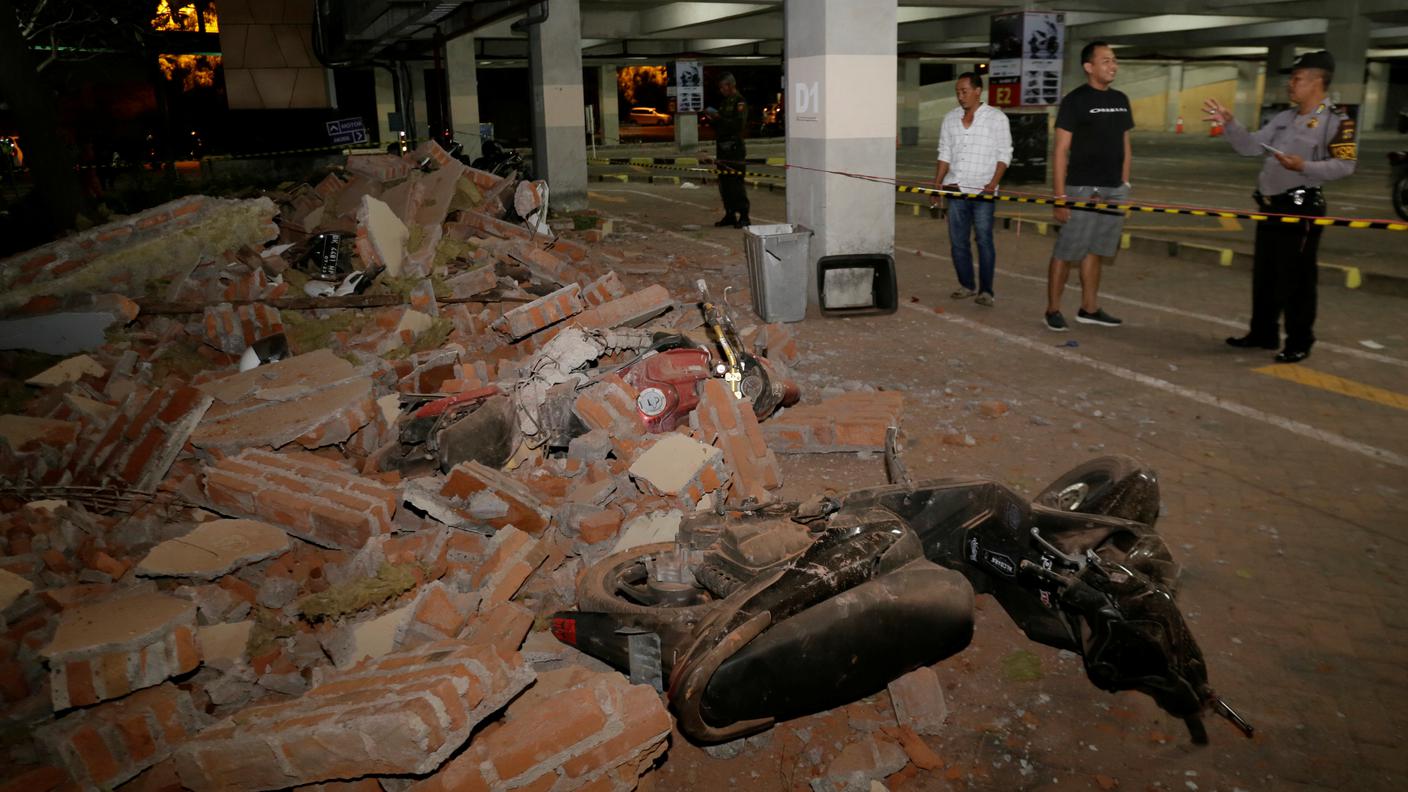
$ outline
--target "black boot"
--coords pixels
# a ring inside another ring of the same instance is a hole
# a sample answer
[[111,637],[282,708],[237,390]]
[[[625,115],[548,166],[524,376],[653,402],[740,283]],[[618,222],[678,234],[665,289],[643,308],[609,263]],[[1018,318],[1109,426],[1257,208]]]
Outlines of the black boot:
[[735,225],[736,228],[744,228],[752,224],[747,213],[743,213],[739,218]]
[[721,219],[713,224],[717,227],[735,226],[738,224],[734,214],[730,212]]

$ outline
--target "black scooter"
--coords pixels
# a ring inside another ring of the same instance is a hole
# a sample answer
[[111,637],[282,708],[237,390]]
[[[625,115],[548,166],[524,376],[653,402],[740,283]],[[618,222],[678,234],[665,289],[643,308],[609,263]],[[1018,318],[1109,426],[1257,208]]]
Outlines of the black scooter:
[[1208,742],[1201,715],[1209,709],[1229,719],[1250,736],[1253,730],[1212,691],[1201,652],[1173,598],[1178,566],[1153,526],[1160,506],[1155,473],[1126,457],[1104,457],[1081,465],[1055,481],[1030,503],[999,483],[981,479],[944,479],[910,484],[895,456],[886,454],[896,484],[746,512],[694,515],[683,520],[676,542],[637,547],[606,558],[588,569],[579,587],[579,610],[553,614],[552,629],[557,638],[666,691],[682,732],[697,742],[716,743],[758,732],[781,720],[835,707],[879,691],[902,674],[965,649],[972,635],[975,592],[992,595],[1030,639],[1082,655],[1089,680],[1106,691],[1140,690],[1187,724],[1194,743]]

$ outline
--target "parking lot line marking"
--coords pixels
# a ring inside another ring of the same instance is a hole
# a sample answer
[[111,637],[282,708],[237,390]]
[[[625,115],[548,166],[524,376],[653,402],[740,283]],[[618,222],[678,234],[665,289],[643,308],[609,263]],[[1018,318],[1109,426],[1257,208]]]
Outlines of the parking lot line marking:
[[[1142,308],[1161,312],[1235,329],[1245,329],[1246,323],[1121,296],[1108,292],[1102,292],[1102,298]],[[1408,360],[1401,359],[1356,348],[1322,341],[1317,343],[1317,347],[1335,351],[1337,353],[1373,362],[1408,368]],[[1003,276],[1045,284],[1047,278],[1011,271],[1004,271]],[[922,257],[951,261],[950,256],[921,250],[914,250],[916,254]]]
[[1299,365],[1279,365],[1275,364],[1254,369],[1253,372],[1311,387],[1403,410],[1408,410],[1408,395],[1347,379]]
[[598,191],[588,191],[588,198],[592,200],[599,200],[614,203],[626,203],[627,199],[622,197],[610,196]]
[[1380,448],[1292,419],[1270,413],[1202,391],[1180,385],[1136,371],[1079,354],[1066,347],[1058,347],[949,313],[939,314],[927,306],[903,302],[903,307],[998,338],[1036,352],[1081,365],[1196,402],[1217,408],[1361,455],[1380,462],[1408,468],[1408,457],[1389,450]]

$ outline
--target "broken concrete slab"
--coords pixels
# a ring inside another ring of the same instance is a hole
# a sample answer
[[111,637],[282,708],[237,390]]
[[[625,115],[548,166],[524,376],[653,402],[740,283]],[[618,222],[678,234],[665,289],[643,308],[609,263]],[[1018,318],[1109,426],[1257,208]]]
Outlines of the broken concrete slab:
[[81,605],[64,611],[52,641],[39,652],[50,661],[51,698],[56,711],[124,696],[132,691],[160,684],[165,679],[194,669],[202,659],[195,635],[196,606],[187,600],[153,592],[142,592]]
[[686,506],[693,507],[707,494],[723,487],[728,475],[724,467],[723,454],[719,449],[680,433],[668,433],[660,437],[636,458],[629,468],[630,475],[646,484],[658,494],[678,499]]
[[630,520],[623,525],[618,540],[611,550],[611,555],[644,545],[665,542],[673,542],[678,534],[681,521],[684,513],[677,508],[666,511],[654,511]]
[[410,236],[409,229],[385,202],[369,195],[363,197],[361,206],[357,213],[356,250],[366,267],[377,265],[384,267],[387,275],[391,277],[399,277],[402,272],[406,245]]
[[199,524],[193,530],[181,537],[163,542],[154,547],[138,565],[136,574],[148,577],[185,577],[210,581],[240,567],[281,554],[289,549],[291,540],[285,531],[268,523],[244,519],[220,519]]
[[86,376],[101,378],[107,374],[107,369],[89,355],[77,355],[66,359],[26,380],[26,384],[41,387],[51,387],[77,381]]
[[107,342],[107,332],[113,325],[125,325],[137,317],[140,308],[132,300],[117,294],[77,295],[61,301],[50,298],[37,298],[24,308],[26,314],[16,314],[0,319],[0,349],[27,349],[47,354],[66,355],[97,349]]
[[197,635],[202,651],[203,662],[208,665],[234,663],[245,659],[250,635],[255,625],[254,619],[236,622],[215,624],[198,627]]
[[229,453],[256,446],[279,448],[295,442],[309,449],[345,441],[374,417],[376,410],[372,381],[365,371],[324,348],[202,384],[200,390],[214,398],[214,403],[190,438],[194,446]]
[[476,647],[457,641],[427,643],[411,651],[393,654],[327,678],[297,699],[254,706],[213,725],[177,751],[176,762],[182,784],[193,789],[267,790],[370,775],[398,776],[433,772],[468,740],[475,727],[533,682],[536,675],[517,653],[504,657],[491,647]]
[[[22,596],[33,588],[33,583],[26,578],[4,569],[0,569],[0,613],[14,604]],[[1,625],[4,620],[0,620]]]

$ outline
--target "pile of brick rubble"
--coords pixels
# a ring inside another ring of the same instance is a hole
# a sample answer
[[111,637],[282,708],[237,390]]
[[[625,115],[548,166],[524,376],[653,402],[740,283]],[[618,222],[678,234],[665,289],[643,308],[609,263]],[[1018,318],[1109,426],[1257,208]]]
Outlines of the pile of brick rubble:
[[[592,212],[533,225],[545,191],[468,168],[431,143],[406,156],[359,155],[321,181],[247,200],[187,197],[0,262],[0,339],[70,355],[31,380],[22,413],[0,417],[0,714],[26,736],[4,742],[7,789],[97,787],[278,789],[325,782],[324,789],[631,789],[668,749],[672,722],[659,694],[552,638],[545,615],[574,605],[581,570],[621,546],[660,538],[687,511],[769,501],[782,482],[777,453],[879,450],[902,406],[898,393],[854,392],[758,418],[718,377],[703,380],[696,409],[671,431],[650,431],[628,380],[608,372],[664,332],[713,346],[686,271],[634,288],[612,267],[611,222]],[[511,396],[514,430],[509,459],[401,469],[385,464],[413,403],[473,392]],[[382,272],[361,308],[353,298],[295,309],[307,279],[292,254],[317,234],[340,234],[352,242],[356,269]],[[744,345],[785,371],[800,355],[787,327],[744,327]],[[562,390],[580,433],[564,446],[537,432],[544,405]],[[283,336],[288,354],[241,372],[238,361],[257,340]]]

